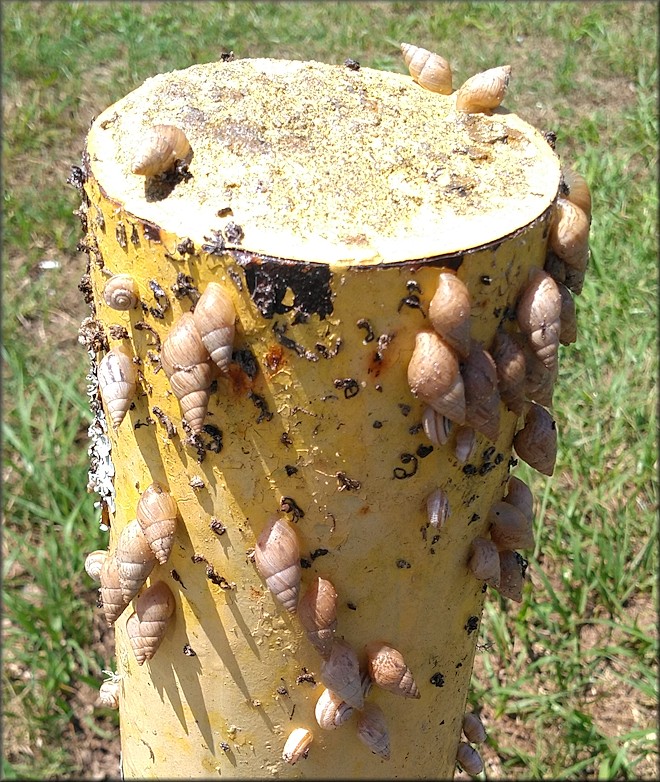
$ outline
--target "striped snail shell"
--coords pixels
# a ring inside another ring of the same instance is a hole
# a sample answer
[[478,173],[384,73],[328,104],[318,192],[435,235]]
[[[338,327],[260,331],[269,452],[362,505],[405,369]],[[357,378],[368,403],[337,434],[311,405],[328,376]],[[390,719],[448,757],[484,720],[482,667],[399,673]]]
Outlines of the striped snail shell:
[[496,588],[499,587],[500,579],[500,566],[499,553],[497,547],[493,541],[482,537],[477,537],[472,541],[470,549],[470,556],[468,562],[468,568],[477,579],[481,581],[486,581],[490,585]]
[[511,66],[507,65],[493,68],[476,74],[468,79],[459,89],[456,94],[456,110],[471,114],[476,113],[491,114],[493,109],[497,108],[502,102],[510,81]]
[[558,197],[553,218],[550,225],[549,238],[549,246],[556,255],[568,265],[583,273],[587,266],[589,255],[589,219],[584,211],[567,199]]
[[553,475],[557,452],[557,434],[556,423],[550,414],[540,405],[532,402],[525,416],[523,428],[516,433],[513,440],[513,445],[517,455],[532,467],[545,475],[549,476]]
[[456,423],[461,424],[465,423],[465,398],[463,380],[460,372],[457,354],[435,331],[423,330],[417,333],[414,351],[408,366],[408,380],[412,393],[436,411]]
[[296,612],[300,587],[301,573],[299,546],[296,534],[288,522],[281,518],[277,517],[270,520],[257,539],[255,549],[255,564],[259,573],[266,583],[267,587],[276,599],[290,612]]
[[106,304],[113,309],[121,311],[126,311],[134,308],[138,305],[139,299],[139,292],[137,284],[130,274],[114,274],[106,283],[103,290],[103,297]]
[[496,333],[491,350],[491,354],[495,363],[499,392],[502,400],[510,410],[519,415],[523,412],[525,398],[524,391],[524,385],[526,370],[525,355],[523,350],[515,338],[500,328]]
[[102,706],[108,708],[119,709],[120,682],[112,680],[107,680],[100,685],[99,692],[99,700]]
[[365,704],[364,709],[358,712],[357,727],[357,734],[360,739],[373,753],[378,755],[386,760],[390,758],[390,741],[388,728],[383,712],[377,704],[369,702]]
[[590,190],[584,177],[580,174],[569,168],[564,168],[562,171],[564,182],[568,190],[565,198],[583,211],[587,216],[591,221],[591,210],[592,204]]
[[345,723],[352,716],[354,709],[346,703],[330,690],[326,688],[321,694],[315,706],[315,717],[320,727],[326,730],[333,730]]
[[505,501],[516,507],[532,522],[535,514],[533,508],[534,502],[532,492],[527,484],[516,476],[511,476],[508,481],[507,488],[507,493],[504,498]]
[[313,734],[307,729],[300,727],[293,730],[289,735],[285,743],[282,754],[283,760],[292,765],[307,757],[313,738]]
[[517,323],[536,355],[552,373],[557,367],[562,299],[557,284],[548,272],[538,269],[533,269],[530,274],[530,279],[520,295],[516,309]]
[[447,495],[440,487],[429,494],[426,504],[429,524],[437,530],[443,527],[450,513],[449,501]]
[[142,175],[146,177],[152,177],[165,172],[172,168],[177,160],[186,160],[191,152],[191,146],[183,131],[176,126],[165,124],[158,124],[152,126],[147,132],[141,144],[141,150],[133,159],[131,170],[133,174]]
[[363,709],[364,701],[358,657],[354,649],[346,641],[335,639],[329,657],[322,662],[320,676],[321,682],[339,698],[355,709]]
[[173,391],[179,401],[184,417],[194,433],[198,433],[202,431],[210,397],[209,389],[215,377],[216,370],[197,330],[191,313],[184,313],[173,326],[162,346],[161,353],[161,364],[168,378]]
[[131,405],[137,389],[137,373],[136,368],[131,358],[125,350],[119,347],[115,347],[108,351],[98,365],[98,380],[101,396],[109,414],[114,430],[118,428]]
[[115,554],[123,598],[128,603],[137,593],[148,577],[156,563],[156,559],[141,528],[140,523],[135,519],[125,526],[119,537]]
[[447,443],[452,427],[452,421],[440,413],[436,412],[432,407],[427,406],[424,411],[422,419],[422,423],[424,431],[429,440],[435,445],[439,446]]
[[87,573],[95,582],[100,582],[100,573],[103,565],[108,555],[107,550],[96,550],[89,553],[85,560],[84,566]]
[[464,464],[476,453],[477,442],[475,430],[469,426],[458,426],[456,430],[455,444],[454,453],[458,461]]
[[128,604],[129,600],[124,599],[120,582],[117,559],[113,556],[107,556],[101,568],[100,575],[100,582],[101,586],[100,590],[104,614],[109,626],[111,626],[121,614]]
[[[127,633],[137,661],[139,665],[152,658],[160,645],[162,641],[175,608],[175,599],[170,589],[165,582],[158,581],[143,592],[136,600],[135,611],[127,623]],[[133,619],[133,615],[137,618],[137,622]]]
[[491,524],[490,533],[492,542],[496,545],[499,551],[519,549],[533,549],[534,543],[533,526],[530,520],[521,510],[505,501],[497,501],[491,507],[487,515],[487,522]]
[[452,94],[452,74],[450,65],[444,58],[425,49],[406,43],[401,43],[400,48],[405,62],[413,79],[424,88],[433,92],[448,95]]
[[487,735],[483,724],[478,715],[472,712],[469,712],[464,715],[462,726],[463,732],[466,738],[469,742],[479,744],[485,742]]
[[232,356],[235,328],[236,312],[231,298],[225,289],[218,283],[210,282],[206,287],[195,307],[193,314],[194,323],[209,354],[222,373],[226,373]]
[[329,657],[337,625],[337,593],[331,582],[318,576],[308,588],[298,604],[297,613],[309,640],[325,660]]
[[419,698],[420,694],[412,674],[401,653],[389,644],[382,641],[372,641],[365,646],[365,651],[370,677],[377,686],[394,693],[409,698]]
[[567,346],[577,341],[577,325],[576,308],[574,300],[569,289],[563,283],[556,283],[561,297],[559,342],[563,345]]
[[508,550],[500,552],[500,584],[497,588],[500,595],[516,602],[522,602],[522,590],[526,565],[525,561],[519,553],[515,551]]
[[465,772],[472,776],[478,776],[483,770],[483,763],[480,754],[469,744],[465,742],[460,742],[457,751],[457,761]]
[[464,363],[462,372],[465,400],[465,423],[483,434],[490,440],[496,442],[499,433],[500,417],[500,400],[495,362],[491,356],[480,343],[472,339],[470,352]]
[[464,358],[470,353],[470,316],[471,308],[469,291],[467,287],[454,272],[444,271],[439,274],[438,285],[429,306],[429,318],[435,330],[443,339],[447,343]]
[[149,546],[160,564],[165,564],[171,552],[176,529],[177,505],[172,495],[168,492],[158,483],[154,482],[143,492],[138,503],[136,511],[137,518]]

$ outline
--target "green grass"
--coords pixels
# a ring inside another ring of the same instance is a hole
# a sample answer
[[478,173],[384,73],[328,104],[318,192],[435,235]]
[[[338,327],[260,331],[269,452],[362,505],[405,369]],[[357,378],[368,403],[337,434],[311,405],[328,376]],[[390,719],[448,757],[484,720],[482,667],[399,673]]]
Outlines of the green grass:
[[[405,72],[397,44],[408,40],[449,57],[457,85],[475,71],[510,61],[514,69],[507,105],[537,127],[558,132],[558,153],[591,183],[594,202],[591,263],[578,305],[578,344],[563,349],[555,406],[561,445],[554,477],[548,480],[521,465],[516,473],[529,482],[537,499],[537,547],[529,561],[533,584],[519,607],[491,595],[485,610],[470,701],[485,717],[490,736],[483,752],[489,776],[511,778],[628,779],[654,777],[657,769],[657,483],[656,479],[657,279],[657,11],[653,3],[439,3],[435,2],[321,3],[31,3],[3,2],[3,286],[4,670],[4,777],[72,777],[86,772],[62,736],[108,734],[116,722],[105,713],[82,711],[75,697],[82,687],[98,688],[102,669],[113,666],[95,647],[93,628],[95,589],[81,570],[86,552],[104,545],[91,495],[86,494],[88,409],[85,391],[86,357],[71,322],[87,315],[76,287],[85,262],[74,250],[79,237],[76,192],[64,183],[71,165],[78,162],[88,124],[99,112],[156,73],[218,59],[224,49],[243,57],[284,57],[339,62],[350,56],[369,67]],[[36,264],[46,257],[60,260],[60,271],[40,272]]]

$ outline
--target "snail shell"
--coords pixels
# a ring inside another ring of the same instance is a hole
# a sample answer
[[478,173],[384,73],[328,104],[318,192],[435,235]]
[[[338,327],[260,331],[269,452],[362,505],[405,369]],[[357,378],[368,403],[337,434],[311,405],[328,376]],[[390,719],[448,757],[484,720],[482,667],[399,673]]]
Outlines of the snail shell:
[[475,430],[471,427],[467,426],[461,426],[456,428],[455,448],[454,452],[458,461],[464,464],[476,453],[477,442]]
[[118,709],[119,705],[120,683],[116,681],[109,680],[102,683],[99,689],[99,700],[102,706],[107,708]]
[[518,602],[522,602],[522,589],[524,581],[524,574],[525,562],[519,553],[515,551],[500,551],[500,584],[497,591],[504,597]]
[[161,364],[169,380],[173,391],[179,401],[184,417],[194,433],[202,432],[210,395],[209,388],[216,374],[216,370],[197,330],[191,313],[184,313],[173,326],[162,346],[161,353]]
[[103,605],[103,611],[109,626],[111,626],[121,614],[130,601],[124,599],[120,581],[117,561],[114,556],[107,556],[104,561],[100,571],[101,597]]
[[533,269],[530,278],[517,303],[516,316],[520,330],[526,337],[535,354],[552,373],[557,368],[560,326],[560,320],[562,300],[558,286],[549,273],[539,269]]
[[556,423],[550,414],[538,404],[532,402],[525,416],[524,426],[514,436],[513,445],[517,455],[532,467],[545,475],[551,476],[554,472],[557,450],[557,434]]
[[523,481],[515,476],[510,476],[507,486],[507,493],[503,500],[516,507],[531,521],[533,521],[534,515],[533,506],[534,502],[532,493],[528,485]]
[[98,380],[100,393],[109,414],[114,430],[118,428],[130,407],[137,388],[137,371],[130,356],[122,348],[116,347],[108,351],[98,365]]
[[476,74],[468,79],[459,89],[456,94],[456,109],[462,112],[491,114],[493,109],[497,108],[502,102],[510,81],[511,66],[506,65],[493,68]]
[[107,557],[107,551],[103,550],[96,550],[89,553],[85,560],[84,566],[87,573],[95,582],[100,582],[100,573],[103,565]]
[[447,495],[441,488],[437,488],[428,496],[426,504],[429,523],[432,527],[439,529],[443,527],[449,515],[450,511],[449,501]]
[[186,160],[191,152],[191,147],[183,131],[176,126],[164,124],[158,124],[151,127],[147,132],[141,144],[141,150],[133,159],[131,170],[134,174],[152,177],[165,172],[172,168],[177,160]]
[[496,442],[499,433],[500,415],[500,400],[495,362],[489,353],[477,342],[473,340],[471,344],[471,350],[464,364],[462,372],[465,400],[465,423],[483,434],[491,441]]
[[195,307],[193,314],[194,323],[209,354],[222,373],[226,373],[232,356],[235,328],[236,312],[232,301],[226,290],[219,283],[209,282]]
[[457,354],[435,331],[423,330],[416,335],[415,347],[408,368],[408,380],[412,393],[438,412],[456,423],[463,424],[465,420],[465,398],[463,380],[460,372]]
[[373,703],[366,703],[363,710],[358,713],[357,726],[357,734],[360,739],[373,753],[378,755],[386,760],[390,758],[390,742],[389,733],[384,715],[380,707]]
[[521,510],[505,501],[498,501],[493,504],[487,515],[487,520],[491,525],[490,533],[492,542],[496,545],[499,551],[519,549],[528,549],[534,547],[534,538],[532,522]]
[[580,174],[569,168],[564,168],[562,171],[564,182],[568,190],[565,198],[583,211],[587,216],[591,221],[591,210],[592,204],[590,190],[584,177]]
[[499,586],[500,578],[500,566],[499,553],[497,547],[494,542],[482,537],[477,537],[472,541],[470,551],[470,557],[468,561],[468,567],[477,580],[488,582],[492,586],[496,588]]
[[558,363],[550,370],[538,357],[529,345],[525,345],[524,351],[526,364],[526,372],[524,386],[524,390],[526,397],[548,407],[552,405],[555,384],[559,371]]
[[583,273],[587,266],[589,254],[589,219],[584,211],[570,201],[558,197],[553,218],[551,222],[549,236],[549,245],[553,252],[569,266]]
[[133,277],[128,274],[115,274],[106,283],[103,290],[103,297],[106,304],[113,309],[121,311],[126,311],[134,308],[138,305],[139,299],[139,292],[138,287]]
[[435,330],[443,339],[447,343],[464,358],[470,353],[470,313],[471,309],[469,292],[467,286],[452,272],[441,272],[439,276],[438,285],[429,306],[429,318]]
[[558,283],[557,285],[561,299],[559,340],[562,345],[567,346],[577,341],[577,329],[576,308],[574,300],[569,289],[564,284]]
[[290,612],[296,611],[300,587],[301,573],[299,546],[296,534],[288,522],[276,516],[268,523],[257,539],[255,549],[255,564],[260,575],[266,582],[267,587],[276,599]]
[[564,283],[566,279],[567,266],[552,250],[548,248],[543,269],[558,283]]
[[452,92],[452,73],[449,63],[442,57],[425,49],[403,42],[400,46],[404,61],[408,68],[412,78],[424,88],[430,91],[450,96]]
[[486,740],[487,736],[483,723],[477,714],[469,712],[464,715],[462,726],[463,732],[469,742],[478,744],[482,743]]
[[452,421],[436,411],[432,407],[427,406],[424,411],[422,421],[424,431],[429,440],[435,445],[444,445],[448,440],[452,426]]
[[324,689],[315,706],[315,717],[320,727],[326,730],[333,730],[345,723],[350,718],[355,710],[336,695],[328,689]]
[[139,665],[152,658],[160,645],[162,641],[175,608],[174,596],[168,586],[163,581],[158,581],[146,590],[137,598],[135,606],[135,615],[137,619],[137,624],[130,617],[131,627],[127,621],[127,630],[133,650]]
[[318,576],[313,583],[309,586],[299,603],[297,613],[309,640],[325,660],[329,657],[337,624],[337,593],[331,582]]
[[138,503],[136,513],[138,521],[143,531],[148,544],[160,564],[165,564],[171,552],[176,527],[177,505],[172,495],[155,481],[143,492]]
[[524,390],[524,385],[526,370],[525,355],[523,350],[515,338],[511,336],[505,331],[500,329],[496,334],[493,342],[491,355],[495,363],[499,392],[502,400],[510,410],[519,415],[523,412],[525,399]]
[[585,275],[585,271],[570,266],[566,266],[566,273],[564,283],[569,290],[577,295],[581,293],[583,288]]
[[384,689],[399,695],[410,698],[419,698],[420,694],[412,674],[400,652],[386,642],[378,641],[372,641],[365,646],[369,674],[374,684]]
[[460,742],[457,751],[457,761],[465,772],[472,776],[478,776],[483,770],[483,763],[480,754],[469,744],[465,742]]
[[322,662],[320,677],[322,683],[340,699],[355,709],[363,709],[364,699],[358,658],[354,649],[346,641],[335,639],[329,657]]
[[310,746],[313,740],[313,734],[305,728],[300,727],[294,729],[288,737],[283,748],[282,757],[285,762],[293,765],[301,759],[307,758]]
[[127,604],[137,593],[146,580],[156,563],[156,559],[141,528],[140,523],[135,519],[125,526],[119,537],[115,554],[123,598]]

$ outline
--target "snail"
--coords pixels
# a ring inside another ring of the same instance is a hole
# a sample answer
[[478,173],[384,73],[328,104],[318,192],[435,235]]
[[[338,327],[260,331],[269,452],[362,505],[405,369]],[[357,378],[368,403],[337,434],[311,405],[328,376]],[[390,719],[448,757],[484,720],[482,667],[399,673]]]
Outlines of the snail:
[[363,709],[364,699],[358,658],[354,649],[345,641],[336,638],[333,644],[328,659],[322,662],[320,676],[321,681],[332,693],[354,709]]
[[365,652],[370,677],[375,684],[383,689],[408,698],[419,698],[420,694],[412,674],[401,653],[396,649],[384,641],[372,641],[365,646]]
[[552,406],[554,388],[559,369],[558,362],[550,369],[540,360],[529,344],[524,349],[526,368],[524,384],[524,392],[527,398],[547,407]]
[[564,168],[562,171],[563,179],[568,191],[565,198],[579,208],[586,214],[587,218],[591,221],[591,196],[589,187],[584,177],[580,174],[569,168]]
[[525,335],[531,347],[538,358],[553,373],[557,368],[562,298],[558,286],[549,273],[539,269],[533,269],[530,273],[530,279],[519,297],[516,309],[516,319],[521,332]]
[[102,706],[113,709],[119,709],[119,703],[120,683],[110,678],[102,683],[99,689],[99,700]]
[[487,520],[491,525],[490,531],[491,541],[495,544],[499,551],[518,549],[528,549],[534,547],[533,525],[529,518],[518,508],[504,501],[497,501],[491,507],[487,515]]
[[360,739],[373,753],[378,755],[386,760],[390,758],[390,742],[389,733],[384,715],[379,706],[374,703],[366,703],[363,709],[358,713],[357,724],[357,734]]
[[325,660],[329,657],[337,624],[337,593],[331,582],[318,576],[313,583],[309,586],[299,603],[297,613],[309,640]]
[[460,372],[457,354],[435,331],[423,330],[416,334],[415,347],[407,371],[409,385],[413,394],[442,415],[459,424],[465,423],[465,398],[463,380]]
[[583,288],[585,275],[585,270],[580,270],[574,267],[566,266],[566,271],[564,283],[570,291],[577,295],[581,293]]
[[459,426],[456,430],[455,445],[454,452],[458,461],[464,464],[476,453],[477,442],[475,430],[469,426]]
[[108,625],[111,626],[121,614],[128,604],[129,600],[126,600],[123,595],[120,581],[117,561],[114,556],[107,556],[104,561],[100,573],[100,582],[101,586],[100,590],[104,614]]
[[557,434],[556,423],[550,414],[540,405],[532,402],[525,416],[523,428],[516,433],[513,440],[513,446],[518,456],[535,469],[548,476],[553,475],[557,451]]
[[452,426],[452,421],[440,413],[436,412],[432,407],[427,406],[424,411],[422,419],[422,423],[424,431],[429,440],[435,445],[444,445],[448,440]]
[[449,515],[450,511],[449,501],[447,495],[440,487],[429,494],[426,503],[429,524],[437,530],[443,527]]
[[103,298],[105,302],[110,308],[121,311],[126,311],[134,308],[138,305],[139,299],[139,293],[137,284],[131,275],[127,274],[115,274],[106,283],[103,290]]
[[534,516],[533,505],[533,495],[528,485],[516,476],[511,476],[508,481],[507,488],[507,493],[504,497],[504,501],[518,508],[525,516],[529,521],[533,521]]
[[175,608],[175,600],[172,592],[165,582],[158,581],[143,592],[136,600],[135,611],[129,618],[126,626],[132,648],[139,666],[152,658],[159,647],[162,641]]
[[490,440],[496,442],[499,433],[500,415],[500,400],[495,362],[490,355],[478,341],[472,340],[470,352],[463,366],[462,373],[464,387],[465,405],[465,423],[483,434]]
[[354,709],[330,690],[326,688],[322,692],[317,701],[315,708],[315,717],[320,727],[326,730],[333,730],[345,723],[352,716]]
[[525,399],[524,390],[524,383],[526,370],[525,355],[523,350],[515,338],[500,328],[496,333],[492,345],[491,354],[495,364],[498,386],[501,399],[511,411],[519,415],[522,414]]
[[118,428],[130,407],[137,388],[137,375],[136,368],[130,356],[121,347],[116,347],[108,351],[98,365],[98,380],[101,396],[109,414],[114,430]]
[[159,563],[165,564],[171,552],[176,527],[177,505],[172,495],[155,481],[143,492],[138,503],[136,511],[137,519],[143,531],[148,544]]
[[137,520],[132,520],[122,531],[119,537],[115,554],[123,598],[128,603],[137,593],[148,577],[156,563],[156,559]]
[[460,742],[457,751],[457,761],[465,772],[472,776],[478,776],[483,770],[483,763],[480,754],[469,744],[465,742]]
[[500,595],[516,602],[522,602],[522,588],[524,581],[524,575],[526,566],[526,562],[519,553],[515,551],[508,550],[500,552],[500,584],[497,588]]
[[580,272],[584,272],[588,263],[589,251],[589,219],[584,211],[567,199],[557,198],[555,212],[550,225],[549,240],[549,246],[555,254],[569,266]]
[[149,128],[141,143],[141,151],[134,157],[131,167],[131,173],[148,177],[152,177],[165,172],[173,168],[177,160],[186,160],[190,156],[191,147],[185,134],[181,129],[175,126],[166,124],[157,124]]
[[548,248],[546,254],[544,265],[544,270],[558,283],[566,283],[567,266],[552,250]]
[[456,94],[456,110],[472,114],[479,113],[492,114],[492,110],[498,107],[502,102],[510,81],[511,66],[506,65],[493,68],[476,74],[468,79],[458,90]]
[[479,744],[485,742],[487,735],[483,724],[478,715],[472,712],[467,712],[464,716],[462,724],[462,729],[465,736],[469,742]]
[[468,568],[479,581],[486,581],[490,585],[496,588],[499,586],[500,578],[500,566],[499,553],[497,547],[493,541],[482,537],[477,537],[471,542],[470,555],[468,562]]
[[218,367],[222,373],[226,373],[232,357],[236,312],[230,296],[220,284],[211,281],[206,287],[195,307],[193,314],[193,319],[202,341],[212,360]]
[[96,550],[89,553],[85,560],[84,566],[87,573],[95,582],[100,582],[100,573],[103,565],[107,557],[107,551],[103,550]]
[[305,759],[308,754],[310,746],[313,740],[313,734],[307,729],[300,727],[294,729],[289,735],[285,743],[282,754],[282,759],[289,764],[293,765],[301,759]]
[[561,299],[559,340],[562,345],[567,346],[573,343],[577,340],[577,329],[576,308],[574,300],[568,287],[561,283],[557,283],[557,287],[559,291]]
[[450,96],[452,92],[452,73],[449,63],[442,57],[425,49],[406,43],[401,43],[400,47],[405,62],[413,79],[421,86],[430,91]]
[[287,521],[276,516],[266,526],[257,539],[255,549],[255,562],[258,572],[265,581],[268,588],[276,599],[290,612],[295,612],[298,600],[301,577],[300,557],[298,540],[296,534]]
[[215,365],[211,362],[210,357],[195,326],[192,313],[184,313],[173,326],[162,346],[161,353],[161,364],[170,382],[171,387],[179,402],[185,419],[194,433],[200,433],[203,427],[210,395],[209,389],[216,373]]
[[448,344],[458,352],[461,357],[466,358],[470,351],[470,313],[471,309],[469,292],[467,286],[452,272],[443,271],[439,275],[438,285],[429,306],[429,318],[435,330],[442,338]]

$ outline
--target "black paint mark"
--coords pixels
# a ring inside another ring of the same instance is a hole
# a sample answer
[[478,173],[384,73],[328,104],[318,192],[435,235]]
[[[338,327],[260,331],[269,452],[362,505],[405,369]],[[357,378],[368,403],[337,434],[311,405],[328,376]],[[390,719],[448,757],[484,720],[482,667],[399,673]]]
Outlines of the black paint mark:
[[434,446],[420,445],[419,446],[416,451],[417,457],[424,458],[434,451]]
[[319,360],[318,355],[311,351],[306,350],[303,346],[291,338],[286,336],[287,324],[280,324],[279,322],[275,322],[272,329],[275,334],[278,341],[285,347],[294,351],[297,355],[310,361],[315,362]]
[[399,467],[394,468],[393,473],[393,478],[400,480],[406,479],[415,475],[418,468],[418,460],[415,455],[408,453],[400,454],[400,461],[404,464],[410,464],[412,461],[412,470],[408,473],[405,468]]
[[399,559],[397,560],[396,561],[396,567],[400,569],[409,569],[411,568],[411,564],[405,560],[403,559]]
[[298,472],[298,468],[296,466],[287,464],[284,468],[288,477],[290,477]]
[[127,249],[128,244],[127,239],[126,228],[122,222],[118,222],[116,226],[116,240],[119,245],[122,249]]
[[163,318],[170,305],[169,300],[165,292],[157,280],[153,279],[149,281],[149,286],[153,293],[156,303],[156,307],[149,307],[148,310],[154,317],[161,319]]
[[208,243],[202,244],[201,250],[211,255],[222,255],[225,249],[225,240],[220,230],[213,230],[210,237],[208,236],[204,236]]
[[183,647],[183,654],[190,657],[195,657],[196,653],[189,644],[185,644]]
[[365,329],[367,333],[363,340],[363,344],[367,344],[375,339],[375,334],[369,321],[363,318],[357,321],[358,328]]
[[479,619],[477,615],[473,615],[468,618],[464,628],[469,636],[472,633],[477,630],[479,623]]
[[239,225],[233,222],[229,222],[225,227],[225,234],[227,241],[233,244],[240,244],[244,237],[244,233],[243,228]]
[[176,247],[176,251],[181,255],[190,255],[194,254],[194,244],[190,238],[184,238]]
[[257,419],[257,423],[261,423],[263,420],[270,421],[273,417],[273,413],[269,411],[266,400],[260,395],[250,390],[248,393],[248,397],[260,411]]
[[206,568],[206,575],[209,580],[213,583],[217,585],[221,588],[225,590],[231,590],[232,586],[222,575],[218,574],[212,564],[208,564]]
[[474,475],[478,473],[478,469],[475,465],[469,464],[467,464],[463,466],[462,471],[467,475]]
[[211,521],[209,525],[210,529],[219,536],[224,534],[226,531],[226,527],[217,517],[212,517]]
[[312,561],[321,556],[325,556],[329,553],[328,549],[322,548],[318,548],[313,552],[311,552],[310,556],[312,560]]
[[398,406],[403,416],[407,417],[411,411],[411,406],[407,404],[399,403]]
[[431,676],[430,681],[434,686],[439,687],[443,687],[445,683],[444,676],[439,672],[437,672]]
[[345,398],[348,399],[357,395],[359,391],[359,385],[356,380],[349,378],[344,379],[334,379],[334,387],[338,389],[343,389]]
[[358,61],[351,58],[344,59],[344,66],[350,70],[357,71],[360,69],[360,64]]
[[213,424],[205,424],[203,427],[203,432],[209,435],[211,439],[209,443],[205,443],[202,441],[206,450],[215,453],[220,453],[223,447],[223,435],[221,430]]
[[380,420],[375,420],[373,423],[373,428],[378,429],[382,428],[383,424]]
[[293,498],[282,496],[280,502],[280,511],[292,514],[294,522],[297,522],[299,519],[304,518],[305,514]]
[[339,491],[343,491],[346,490],[350,491],[355,490],[359,490],[361,486],[361,482],[350,478],[345,473],[340,471],[335,476],[339,484]]
[[180,584],[182,588],[186,589],[186,588],[181,579],[181,578],[176,570],[172,569],[170,572],[170,574],[174,581],[178,582]]
[[160,227],[152,223],[146,221],[142,221],[143,231],[144,235],[147,240],[157,243],[162,243],[161,238]]

